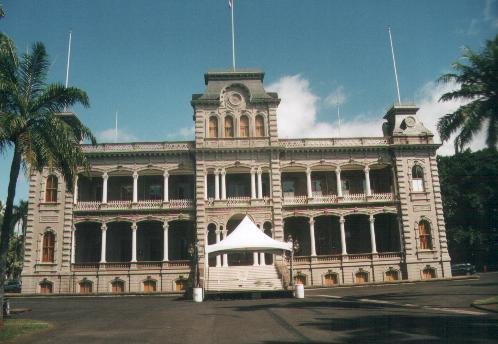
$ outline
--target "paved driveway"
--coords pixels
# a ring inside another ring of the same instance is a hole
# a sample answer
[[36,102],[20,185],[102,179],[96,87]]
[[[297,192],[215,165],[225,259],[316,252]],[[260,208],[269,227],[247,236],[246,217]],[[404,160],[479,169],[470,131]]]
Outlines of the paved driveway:
[[73,298],[12,299],[12,307],[27,307],[33,310],[18,317],[48,320],[55,325],[54,329],[36,337],[28,338],[22,342],[41,343],[332,343],[399,342],[417,343],[444,342],[487,343],[496,342],[498,331],[498,315],[479,311],[470,307],[471,301],[498,293],[498,274],[483,274],[480,280],[421,283],[376,287],[324,289],[307,291],[305,300],[286,299],[211,301],[198,304],[169,297],[150,296]]

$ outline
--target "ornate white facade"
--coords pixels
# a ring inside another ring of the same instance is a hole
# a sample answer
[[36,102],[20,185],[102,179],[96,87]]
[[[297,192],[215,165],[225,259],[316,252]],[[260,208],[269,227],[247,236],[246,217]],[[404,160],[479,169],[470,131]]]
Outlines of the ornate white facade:
[[309,285],[347,284],[398,280],[451,277],[436,160],[437,144],[433,144],[433,136],[416,117],[417,108],[412,105],[395,105],[385,114],[384,137],[304,139],[279,139],[277,133],[278,94],[264,91],[262,73],[258,71],[210,72],[205,75],[206,92],[192,96],[195,127],[195,141],[82,145],[91,165],[89,172],[82,169],[72,194],[66,190],[62,176],[50,169],[30,177],[28,228],[23,275],[23,293],[147,292],[181,290],[190,284],[192,272],[191,256],[193,244],[197,242],[201,283],[210,290],[210,273],[218,280],[229,274],[233,265],[249,273],[275,269],[285,286],[288,282],[288,261],[283,255],[259,252],[217,254],[209,258],[209,268],[205,269],[204,246],[223,239],[247,213],[266,234],[278,240],[286,240],[290,235],[296,243],[294,266],[295,281]]

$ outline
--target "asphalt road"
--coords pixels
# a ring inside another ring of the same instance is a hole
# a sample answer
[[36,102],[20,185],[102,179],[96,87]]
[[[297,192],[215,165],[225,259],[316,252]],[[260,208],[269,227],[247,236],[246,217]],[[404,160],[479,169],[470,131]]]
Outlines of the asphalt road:
[[210,301],[198,304],[169,297],[152,296],[71,298],[29,298],[11,299],[12,308],[25,307],[33,310],[16,316],[44,320],[54,323],[54,329],[19,341],[25,343],[267,343],[369,343],[373,342],[390,343],[437,343],[441,342],[484,343],[498,342],[498,315],[477,310],[470,306],[472,301],[498,294],[498,273],[481,274],[480,280],[450,281],[369,287],[359,287],[307,290],[305,299],[281,299]]

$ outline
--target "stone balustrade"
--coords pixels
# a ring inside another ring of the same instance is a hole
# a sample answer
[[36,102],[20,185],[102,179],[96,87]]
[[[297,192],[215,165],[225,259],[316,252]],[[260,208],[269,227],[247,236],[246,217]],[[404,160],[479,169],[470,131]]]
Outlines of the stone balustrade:
[[153,270],[176,269],[190,269],[190,260],[174,260],[172,261],[163,262],[159,261],[140,261],[135,263],[129,262],[117,262],[95,263],[75,263],[71,265],[73,271],[90,271],[105,270],[107,271],[112,270],[121,270],[129,271],[137,269],[140,270]]
[[191,199],[172,199],[167,202],[160,200],[141,200],[134,203],[130,200],[108,201],[106,204],[99,201],[78,201],[74,206],[74,211],[102,211],[125,210],[142,210],[165,209],[189,209],[194,207],[194,201]]
[[340,197],[336,195],[322,195],[314,192],[312,199],[306,196],[288,196],[284,195],[283,200],[283,205],[295,205],[318,204],[333,204],[356,203],[386,202],[390,202],[394,201],[394,194],[390,193],[373,193],[369,196],[363,193],[355,194],[347,194]]

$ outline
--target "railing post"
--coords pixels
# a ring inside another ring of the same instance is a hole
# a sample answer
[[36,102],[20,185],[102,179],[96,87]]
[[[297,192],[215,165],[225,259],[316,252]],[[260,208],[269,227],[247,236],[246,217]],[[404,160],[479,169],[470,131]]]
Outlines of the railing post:
[[101,227],[101,256],[100,263],[106,263],[106,236],[107,226],[104,222]]
[[168,247],[169,243],[168,239],[169,231],[169,224],[166,220],[164,223],[163,221],[163,261],[165,262],[169,260]]
[[108,181],[108,176],[107,172],[104,172],[102,178],[103,176],[103,186],[102,199],[102,203],[105,204],[107,203],[107,199]]
[[369,219],[370,227],[370,233],[371,241],[372,253],[375,254],[377,253],[376,243],[375,228],[375,224],[374,226],[375,220],[375,219],[373,215],[370,215]]

